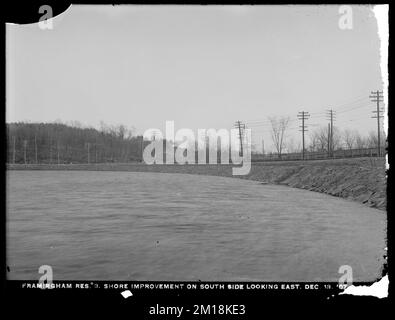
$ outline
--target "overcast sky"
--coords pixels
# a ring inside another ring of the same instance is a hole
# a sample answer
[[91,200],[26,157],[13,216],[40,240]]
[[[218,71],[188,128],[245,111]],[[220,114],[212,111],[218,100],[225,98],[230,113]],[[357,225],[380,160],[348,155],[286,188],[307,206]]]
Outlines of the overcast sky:
[[363,134],[376,129],[376,121],[370,117],[375,104],[369,101],[370,90],[382,90],[377,22],[368,6],[353,6],[353,30],[339,29],[339,6],[79,6],[72,6],[63,14],[55,18],[52,30],[41,30],[37,24],[23,25],[6,25],[7,104],[6,115],[7,122],[22,121],[38,122],[69,121],[76,120],[85,125],[99,127],[100,120],[110,124],[122,124],[135,127],[138,134],[149,128],[164,128],[165,120],[174,120],[176,129],[183,128],[231,128],[236,120],[244,120],[253,131],[253,142],[260,145],[263,137],[267,146],[271,145],[267,116],[290,116],[292,120],[289,133],[298,144],[300,139],[296,114],[303,110],[311,112],[309,131],[327,123],[325,111],[332,107],[337,113],[335,125],[342,129],[357,129]]

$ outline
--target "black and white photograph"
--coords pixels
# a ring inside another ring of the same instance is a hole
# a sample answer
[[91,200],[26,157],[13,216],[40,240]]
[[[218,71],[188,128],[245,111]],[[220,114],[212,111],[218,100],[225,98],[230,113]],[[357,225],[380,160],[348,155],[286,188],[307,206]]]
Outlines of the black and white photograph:
[[[241,283],[244,289],[265,289],[265,282],[278,289],[281,283],[299,283],[295,289],[304,289],[303,283],[329,283],[344,285],[344,293],[384,298],[388,295],[387,230],[388,109],[388,5],[152,5],[134,4],[104,5],[70,4],[64,12],[56,15],[51,6],[44,3],[36,8],[36,21],[27,24],[7,22],[5,28],[6,160],[6,279],[34,287],[83,280],[102,289],[106,282],[139,283],[191,283]],[[132,286],[119,288],[119,299],[136,293]]]

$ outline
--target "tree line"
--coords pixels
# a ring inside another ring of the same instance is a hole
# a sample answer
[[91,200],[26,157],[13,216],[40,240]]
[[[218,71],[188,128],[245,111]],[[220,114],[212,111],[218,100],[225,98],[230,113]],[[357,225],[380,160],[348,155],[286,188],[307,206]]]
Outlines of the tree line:
[[[83,163],[113,163],[142,162],[144,148],[155,139],[160,139],[163,144],[163,160],[166,161],[167,153],[166,144],[169,143],[175,150],[180,143],[156,137],[155,131],[150,138],[144,139],[142,135],[134,136],[134,128],[129,128],[124,125],[111,126],[101,122],[99,129],[84,127],[77,121],[66,124],[60,122],[52,123],[30,123],[22,122],[6,124],[7,132],[7,162],[19,164],[60,164]],[[208,137],[206,137],[206,160],[209,161],[209,155],[211,146],[208,142]],[[221,143],[217,139],[217,160],[221,160]],[[196,144],[195,158],[198,159],[198,149]],[[192,143],[197,144],[197,140]]]
[[[141,162],[143,149],[151,141],[145,141],[141,135],[134,135],[134,128],[129,128],[124,125],[111,126],[101,122],[100,128],[84,127],[79,122],[73,122],[69,124],[59,123],[36,123],[19,122],[6,124],[7,136],[7,163],[22,163],[63,164],[76,163]],[[329,152],[330,141],[333,145],[333,151],[370,148],[377,148],[378,144],[377,133],[372,131],[363,137],[358,131],[346,129],[342,131],[335,127],[331,138],[327,127],[321,127],[312,131],[309,135],[309,142],[305,145],[306,152]],[[302,151],[298,137],[289,137],[287,133],[289,126],[289,117],[270,118],[273,143],[276,150],[275,154],[280,158],[283,153],[294,153]],[[382,132],[381,148],[385,148],[385,133]],[[218,160],[222,148],[218,142]],[[255,151],[253,146],[253,154],[260,153]]]
[[76,163],[124,162],[136,161],[140,161],[142,149],[144,142],[142,136],[133,136],[134,129],[123,125],[113,126],[107,125],[102,122],[99,129],[83,127],[76,122],[69,125],[61,123],[33,123],[19,122],[6,124],[7,136],[7,159],[8,163],[51,163],[55,164]]

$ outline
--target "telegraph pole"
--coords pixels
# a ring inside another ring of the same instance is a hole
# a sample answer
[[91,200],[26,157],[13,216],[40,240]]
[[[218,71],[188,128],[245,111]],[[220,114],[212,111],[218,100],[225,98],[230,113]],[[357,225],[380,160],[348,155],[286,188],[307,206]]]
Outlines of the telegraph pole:
[[328,158],[330,155],[330,144],[331,130],[331,126],[329,122],[328,125],[328,131],[327,142]]
[[97,163],[97,135],[95,138],[95,163]]
[[379,113],[384,111],[382,110],[380,110],[380,102],[383,102],[383,92],[378,90],[377,91],[373,92],[375,91],[370,92],[373,94],[370,96],[372,102],[376,102],[376,110],[371,112],[375,113],[377,114],[371,118],[377,118],[377,125],[378,143],[378,147],[377,145],[378,151],[378,156],[381,156],[381,151],[380,122],[380,118],[382,118],[384,116]]
[[35,134],[35,161],[37,165],[38,163],[38,159],[37,144],[37,138]]
[[331,109],[326,111],[328,112],[327,116],[330,118],[328,119],[330,122],[330,140],[329,147],[330,153],[333,157],[334,156],[334,152],[333,135],[333,125],[335,113],[335,111]]
[[49,144],[50,158],[50,164],[52,164],[52,139],[50,138]]
[[90,162],[90,144],[88,141],[87,146],[88,160],[88,165]]
[[59,147],[59,141],[57,141],[57,163],[59,166],[60,162]]
[[305,124],[305,120],[306,120],[310,117],[309,113],[305,111],[300,111],[297,116],[299,120],[302,120],[302,125],[300,126],[301,130],[298,131],[302,131],[302,158],[304,161],[305,157],[305,134],[307,126]]
[[239,154],[242,158],[243,156],[243,138],[242,129],[245,129],[245,124],[238,120],[235,124],[235,127],[238,128],[239,132],[240,148]]
[[27,164],[27,156],[26,152],[27,144],[27,140],[24,140],[24,163]]
[[16,156],[16,138],[14,135],[13,140],[13,164],[15,164]]

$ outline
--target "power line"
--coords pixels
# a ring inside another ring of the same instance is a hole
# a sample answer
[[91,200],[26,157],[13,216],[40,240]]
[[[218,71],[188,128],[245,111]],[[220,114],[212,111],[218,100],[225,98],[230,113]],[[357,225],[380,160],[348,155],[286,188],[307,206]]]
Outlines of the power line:
[[[357,117],[350,115],[347,117],[343,117],[339,120],[336,120],[336,115],[341,114],[341,115],[346,114],[355,110],[363,110],[358,114],[362,115],[366,112],[364,109],[371,106],[367,104],[368,100],[367,95],[359,96],[352,100],[338,105],[336,107],[336,112],[332,109],[325,111],[318,111],[310,113],[305,111],[302,111],[298,113],[297,119],[290,119],[290,122],[302,120],[302,125],[295,127],[288,127],[287,130],[292,131],[298,129],[302,132],[303,152],[305,148],[305,132],[308,131],[304,121],[313,117],[316,123],[310,124],[313,127],[318,127],[321,125],[321,121],[325,120],[329,120],[328,135],[328,152],[333,154],[335,146],[334,145],[334,122],[341,125],[361,123],[366,117],[366,115]],[[252,132],[254,136],[260,136],[271,133],[271,130],[267,129],[270,125],[270,118],[266,119],[257,119],[246,121],[244,122],[243,126],[247,125],[252,128]],[[376,118],[378,125],[377,125],[379,145],[381,140],[380,133],[380,118],[383,118],[383,110],[381,110],[379,105],[383,100],[382,91],[374,91],[370,97],[371,101],[377,103],[376,109],[372,118]],[[241,130],[239,129],[239,136]]]
[[348,103],[344,103],[339,105],[336,105],[336,109],[339,110],[345,109],[351,107],[355,105],[363,102],[367,102],[367,97],[365,96],[362,98],[360,98]]
[[[361,96],[356,96],[355,99],[349,101],[341,104],[336,104],[335,107],[338,110],[346,109],[350,107],[352,107],[356,104],[362,103],[365,99],[366,102],[368,102],[366,95],[359,95]],[[311,113],[312,115],[316,113]]]
[[[367,98],[365,95],[362,95],[358,96],[354,99],[344,103],[335,106],[338,111],[338,113],[343,113],[362,108],[367,107],[367,105],[366,104],[360,105],[362,103],[366,101],[367,103]],[[258,125],[266,124],[270,124],[270,120],[258,119],[251,119],[249,120],[244,120],[245,123],[251,126]],[[316,111],[318,112],[313,112],[309,114],[313,116],[320,118],[326,116],[325,112],[321,111]],[[291,119],[290,121],[294,121],[296,120]]]
[[349,122],[357,122],[361,120],[366,120],[366,115],[364,115],[362,116],[357,118],[349,119],[344,119],[336,120],[338,122],[336,123],[345,124]]
[[348,109],[339,111],[338,113],[346,113],[350,111],[352,111],[358,109],[369,107],[371,106],[365,105],[361,105],[363,106],[358,106]]
[[[270,119],[265,120],[261,119],[259,119],[254,120],[244,120],[244,122],[245,124],[250,126],[253,125],[267,124],[271,124],[271,123]],[[293,122],[297,120],[295,119],[289,119],[289,122]]]
[[[256,127],[264,125],[269,125],[267,126],[271,125],[271,123],[269,119],[266,123],[266,121],[254,122],[256,123],[252,122],[246,122],[244,123],[250,127]],[[289,123],[295,122],[298,119],[289,119]]]

